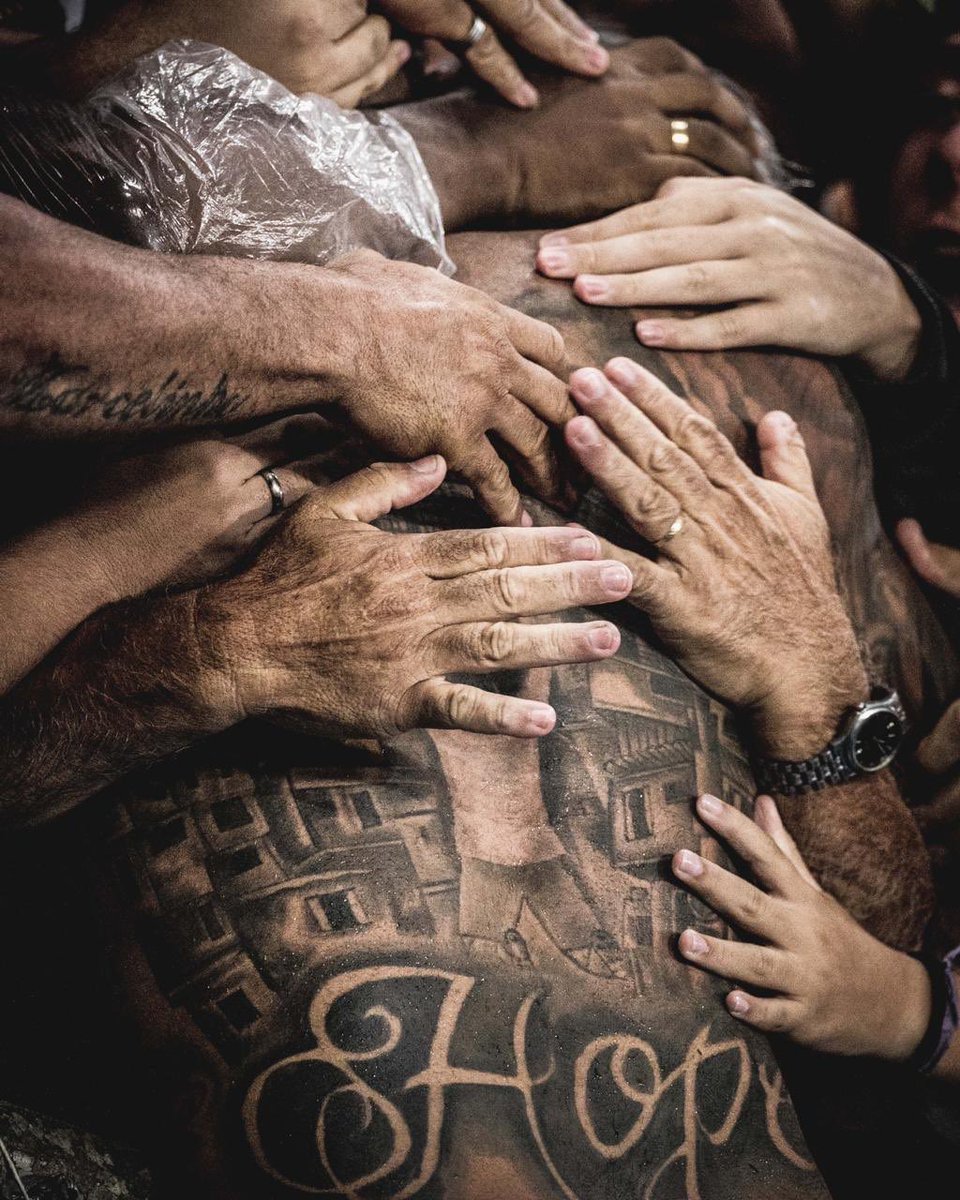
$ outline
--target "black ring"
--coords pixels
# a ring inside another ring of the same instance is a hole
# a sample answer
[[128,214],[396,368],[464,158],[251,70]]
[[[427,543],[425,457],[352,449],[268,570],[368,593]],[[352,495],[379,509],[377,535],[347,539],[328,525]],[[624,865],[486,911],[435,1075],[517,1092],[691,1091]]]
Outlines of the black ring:
[[274,470],[270,468],[265,468],[258,472],[263,479],[269,490],[271,498],[271,509],[270,516],[275,516],[284,510],[285,497],[282,485]]

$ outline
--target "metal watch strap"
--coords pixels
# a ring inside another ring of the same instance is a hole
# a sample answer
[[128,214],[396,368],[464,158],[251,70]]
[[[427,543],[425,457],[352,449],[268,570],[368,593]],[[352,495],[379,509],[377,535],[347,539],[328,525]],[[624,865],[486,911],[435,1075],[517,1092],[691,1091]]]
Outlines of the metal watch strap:
[[762,791],[771,791],[782,795],[793,796],[847,782],[858,777],[859,773],[847,760],[837,739],[819,754],[800,762],[781,760],[763,760],[757,763],[755,772],[758,785]]

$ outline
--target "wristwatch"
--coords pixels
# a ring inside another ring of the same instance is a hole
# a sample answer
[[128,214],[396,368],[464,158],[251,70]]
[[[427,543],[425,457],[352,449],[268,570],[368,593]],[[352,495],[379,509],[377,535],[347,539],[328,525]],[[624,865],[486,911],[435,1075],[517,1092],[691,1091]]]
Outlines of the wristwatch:
[[844,716],[839,733],[823,751],[803,761],[761,759],[755,763],[756,778],[761,790],[792,796],[847,782],[860,776],[882,770],[892,762],[901,747],[906,731],[906,715],[896,691],[884,688],[874,688],[869,700],[858,705]]

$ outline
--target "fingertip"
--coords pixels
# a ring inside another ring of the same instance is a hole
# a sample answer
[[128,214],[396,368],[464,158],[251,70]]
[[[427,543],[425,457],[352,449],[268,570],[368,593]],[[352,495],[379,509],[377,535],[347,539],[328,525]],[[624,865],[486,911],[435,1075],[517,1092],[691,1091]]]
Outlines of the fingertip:
[[552,706],[541,704],[536,704],[528,707],[524,715],[518,732],[520,736],[535,737],[543,736],[551,732],[555,727],[557,718],[556,713]]
[[398,68],[404,65],[412,58],[412,48],[409,43],[401,40],[394,42],[393,47],[394,58]]
[[602,657],[609,657],[616,653],[620,646],[621,639],[619,629],[614,625],[608,622],[602,622],[592,628],[588,634],[588,638],[592,651]]
[[749,1014],[751,1009],[750,999],[744,992],[737,990],[729,992],[726,998],[726,1006],[729,1012],[734,1016],[740,1019],[746,1018]]
[[638,338],[644,345],[652,347],[660,347],[666,345],[668,338],[667,330],[663,324],[655,321],[642,320],[637,322],[635,329]]
[[602,46],[597,43],[588,52],[585,56],[584,60],[586,68],[591,74],[599,75],[607,71],[610,65],[610,56],[608,51]]
[[757,426],[757,435],[762,444],[771,445],[783,444],[795,436],[800,439],[799,429],[794,419],[786,412],[779,410],[773,410],[763,415]]
[[520,526],[523,528],[530,528],[533,526],[534,522],[532,517],[528,511],[523,510],[520,520]]
[[702,935],[695,930],[688,928],[681,933],[678,942],[678,947],[684,956],[690,958],[702,958],[708,951],[709,947]]
[[783,827],[779,812],[775,803],[770,796],[763,794],[756,798],[754,809],[754,822],[767,833],[773,836],[774,832],[779,832]]
[[696,807],[698,815],[708,823],[715,823],[722,818],[726,807],[723,802],[716,797],[709,794],[703,794],[697,798]]
[[517,87],[512,97],[513,103],[518,107],[522,109],[529,110],[538,106],[540,98],[538,91],[527,81]]
[[437,453],[412,461],[409,465],[412,470],[425,476],[434,475],[441,473],[445,475],[446,471],[446,463],[443,457]]

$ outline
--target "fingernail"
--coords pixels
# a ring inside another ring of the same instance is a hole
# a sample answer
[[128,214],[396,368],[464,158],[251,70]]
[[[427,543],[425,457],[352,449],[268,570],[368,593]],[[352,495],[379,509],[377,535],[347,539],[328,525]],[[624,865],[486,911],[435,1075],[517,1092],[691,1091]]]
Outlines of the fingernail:
[[530,528],[534,524],[532,516],[524,510],[521,515],[520,523],[522,528]]
[[581,447],[588,448],[598,447],[603,444],[598,429],[593,421],[588,418],[577,417],[571,420],[567,427],[570,438]]
[[723,807],[720,801],[711,795],[705,794],[698,798],[697,806],[700,812],[705,815],[712,817],[719,817],[722,813]]
[[538,257],[538,261],[541,268],[548,272],[556,272],[568,270],[570,265],[570,255],[562,249],[550,248],[541,251]]
[[577,21],[581,28],[577,32],[578,40],[595,45],[599,43],[600,39],[600,34],[594,29],[585,24],[581,21]]
[[412,470],[426,475],[435,474],[439,468],[440,462],[440,456],[435,454],[414,461],[409,464]]
[[609,289],[607,282],[598,277],[582,275],[576,279],[575,292],[580,298],[589,301],[597,301],[603,299],[608,295]]
[[586,55],[586,61],[590,68],[598,72],[604,71],[609,67],[610,61],[609,53],[601,46],[598,45]]
[[539,102],[539,94],[533,86],[525,82],[517,88],[515,95],[515,100],[519,107],[526,108],[534,108]]
[[683,850],[678,853],[675,866],[678,874],[695,878],[703,875],[703,863],[699,856],[687,850]]
[[767,423],[777,426],[786,434],[792,433],[797,427],[796,423],[788,413],[780,411],[772,411],[766,415]]
[[623,386],[630,387],[640,382],[642,377],[639,367],[629,359],[620,357],[610,360],[605,369],[607,376]]
[[601,581],[605,589],[611,593],[622,594],[632,586],[632,576],[626,567],[621,564],[612,564],[603,568],[600,574]]
[[401,66],[405,64],[410,60],[412,53],[410,45],[405,42],[399,42],[396,48],[395,53],[397,63]]
[[604,625],[592,630],[588,638],[592,647],[598,650],[605,651],[613,649],[617,643],[617,634],[614,628],[609,625]]
[[682,936],[681,950],[684,955],[690,957],[697,957],[706,954],[708,950],[708,946],[705,940],[697,931],[687,929]]
[[539,244],[542,247],[555,246],[566,246],[570,244],[570,239],[566,233],[558,232],[554,232],[545,235],[541,238]]
[[605,377],[600,371],[593,368],[586,368],[576,373],[571,380],[571,387],[577,396],[588,401],[597,401],[603,397],[607,389],[607,383]]
[[577,558],[588,559],[593,558],[599,550],[599,542],[592,536],[586,535],[582,535],[573,539],[569,546],[569,551],[573,557]]
[[544,706],[531,711],[528,719],[531,726],[542,731],[546,732],[552,729],[555,722],[555,711],[550,707]]
[[664,345],[666,338],[666,334],[663,326],[656,322],[648,321],[642,321],[638,323],[636,328],[638,337],[644,344],[652,346]]
[[742,993],[736,992],[731,992],[727,998],[727,1003],[729,1011],[736,1015],[744,1015],[749,1012],[749,1004],[746,998]]

